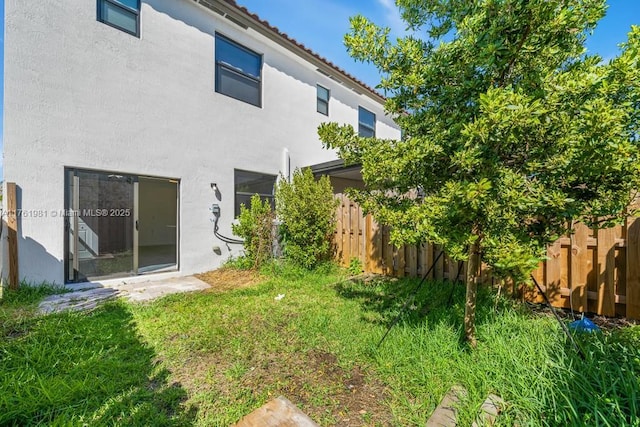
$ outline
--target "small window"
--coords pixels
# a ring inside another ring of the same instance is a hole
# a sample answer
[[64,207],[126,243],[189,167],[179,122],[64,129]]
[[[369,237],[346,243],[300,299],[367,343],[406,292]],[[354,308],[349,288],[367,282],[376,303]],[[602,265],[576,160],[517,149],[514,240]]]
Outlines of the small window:
[[329,116],[329,105],[330,93],[329,89],[323,87],[317,84],[317,112]]
[[140,0],[97,0],[97,20],[118,29],[138,37],[140,32]]
[[358,122],[359,126],[358,132],[359,136],[364,137],[370,137],[375,138],[375,125],[376,119],[375,114],[367,110],[362,107],[359,107],[359,118]]
[[262,56],[230,40],[223,36],[216,34],[215,39],[215,91],[217,92],[259,107],[261,106],[261,80]]
[[240,213],[240,207],[243,203],[247,208],[250,208],[250,201],[251,197],[257,194],[264,200],[268,200],[273,208],[275,207],[274,197],[275,187],[277,176],[273,175],[259,173],[240,170],[234,170],[235,190],[235,206],[234,210],[236,218]]

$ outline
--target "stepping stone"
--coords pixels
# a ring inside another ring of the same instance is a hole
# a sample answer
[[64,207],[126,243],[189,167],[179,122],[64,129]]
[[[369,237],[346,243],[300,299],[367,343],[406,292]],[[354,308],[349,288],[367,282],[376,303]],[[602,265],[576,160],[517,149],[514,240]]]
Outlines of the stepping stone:
[[484,402],[480,409],[480,412],[476,420],[472,425],[472,427],[487,426],[492,426],[495,422],[498,415],[504,407],[505,403],[502,398],[494,394],[490,394]]
[[467,391],[462,386],[454,385],[444,397],[429,419],[426,424],[427,427],[453,427],[457,426],[457,410],[456,408],[462,399],[467,396]]
[[320,427],[287,399],[281,396],[268,402],[263,406],[242,418],[234,427]]

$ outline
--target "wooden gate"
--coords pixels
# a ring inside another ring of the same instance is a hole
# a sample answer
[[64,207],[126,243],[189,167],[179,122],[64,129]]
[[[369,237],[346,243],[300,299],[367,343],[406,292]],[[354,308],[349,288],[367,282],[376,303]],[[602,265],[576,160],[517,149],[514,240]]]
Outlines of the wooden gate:
[[[548,260],[540,264],[534,275],[547,294],[554,306],[595,313],[607,316],[624,316],[631,319],[640,319],[640,218],[628,218],[624,225],[606,229],[593,230],[579,223],[573,236],[561,238],[548,248]],[[338,194],[340,202],[336,211],[337,223],[335,239],[338,261],[347,267],[353,258],[359,259],[365,272],[381,274],[398,277],[414,277],[423,276],[441,252],[439,246],[428,244],[395,246],[390,243],[388,226],[379,226],[370,215],[365,216],[359,206],[344,195]],[[465,279],[465,265],[442,255],[428,277],[434,279]],[[527,286],[521,289],[527,299],[540,302],[542,297]],[[483,268],[482,273],[482,283],[495,284],[489,269]]]

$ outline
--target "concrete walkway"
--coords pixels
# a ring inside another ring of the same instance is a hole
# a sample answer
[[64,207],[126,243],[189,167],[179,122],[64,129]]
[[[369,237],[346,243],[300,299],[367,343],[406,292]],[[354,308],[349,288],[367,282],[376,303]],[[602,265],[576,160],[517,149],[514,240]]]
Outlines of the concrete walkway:
[[39,312],[45,314],[58,312],[66,310],[72,310],[76,311],[93,309],[100,303],[113,299],[119,296],[119,291],[112,288],[96,288],[48,296],[41,301],[38,308]]
[[192,276],[131,283],[122,282],[115,284],[104,284],[97,282],[92,282],[67,285],[66,288],[73,291],[69,293],[47,296],[39,305],[39,313],[52,313],[67,310],[85,310],[94,308],[99,304],[118,297],[123,297],[136,302],[149,301],[170,294],[203,290],[209,288],[208,284]]

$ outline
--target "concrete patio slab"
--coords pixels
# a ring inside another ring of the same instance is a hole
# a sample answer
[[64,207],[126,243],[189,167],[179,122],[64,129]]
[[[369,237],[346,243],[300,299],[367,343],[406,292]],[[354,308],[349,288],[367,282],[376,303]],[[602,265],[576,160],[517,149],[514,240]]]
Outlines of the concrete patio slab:
[[193,276],[186,276],[128,283],[123,281],[116,283],[110,282],[106,283],[94,282],[68,285],[65,287],[73,292],[46,297],[39,305],[39,312],[45,314],[69,310],[85,310],[94,308],[99,304],[118,297],[124,297],[131,301],[140,302],[149,301],[170,294],[197,291],[209,288],[209,284],[200,280]]
[[172,278],[153,281],[123,284],[112,287],[124,293],[122,295],[130,300],[139,302],[152,300],[168,294],[180,293],[196,291],[207,289],[211,286],[205,282],[200,280],[193,276],[188,276],[184,277]]
[[121,294],[118,290],[110,288],[96,288],[62,294],[48,296],[41,301],[38,308],[39,313],[46,314],[68,310],[78,311],[81,310],[86,310],[94,308],[100,303],[116,298]]

